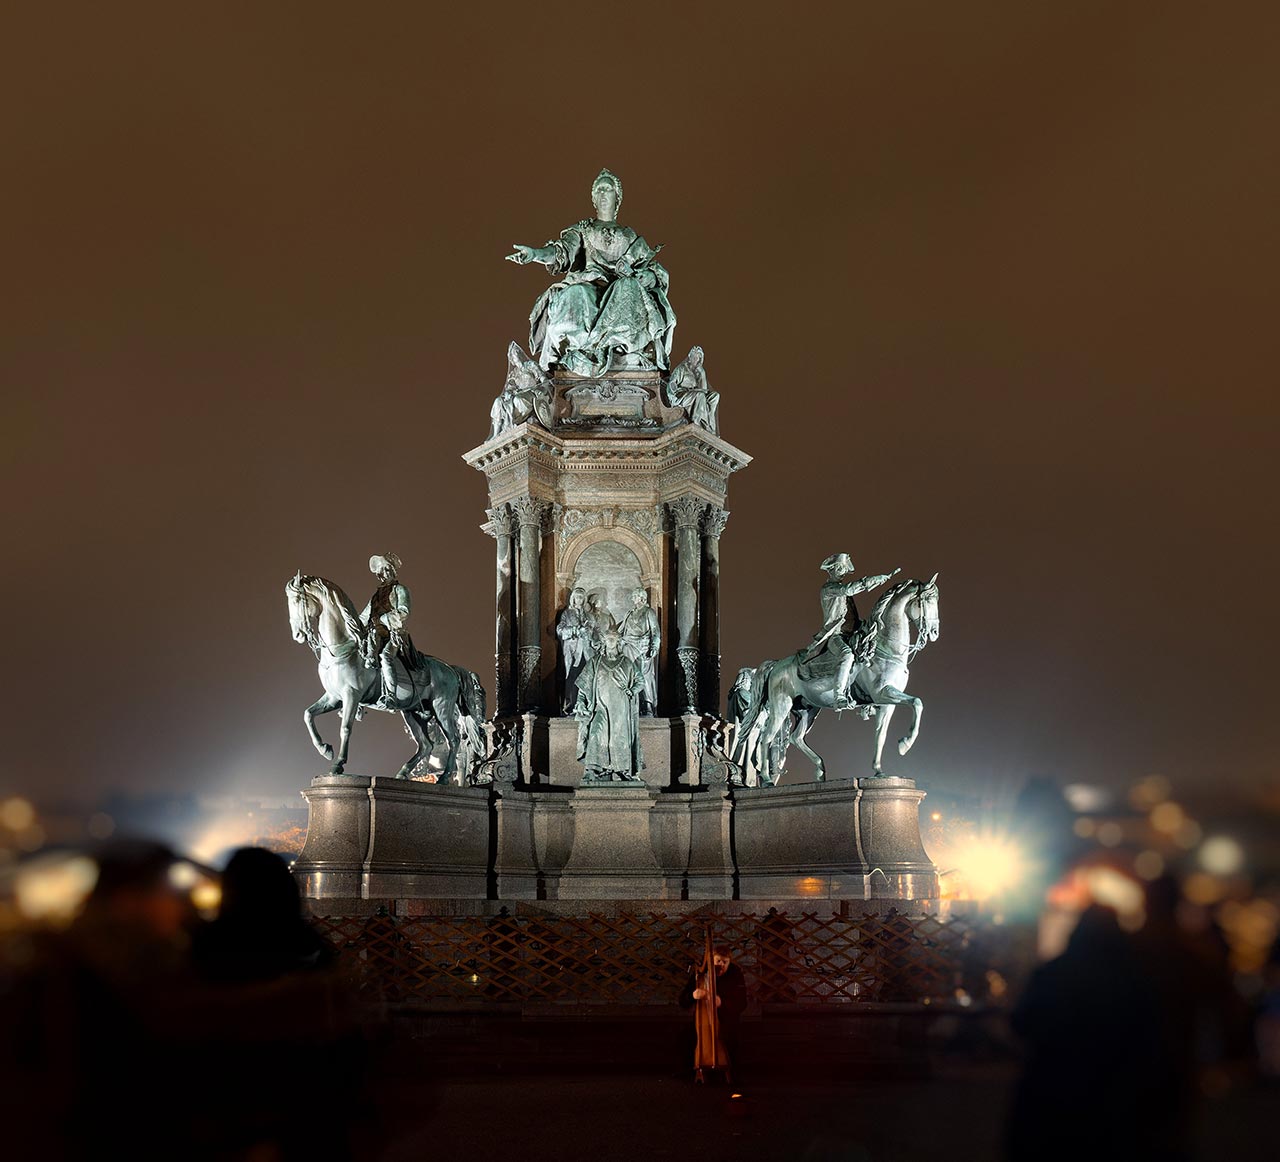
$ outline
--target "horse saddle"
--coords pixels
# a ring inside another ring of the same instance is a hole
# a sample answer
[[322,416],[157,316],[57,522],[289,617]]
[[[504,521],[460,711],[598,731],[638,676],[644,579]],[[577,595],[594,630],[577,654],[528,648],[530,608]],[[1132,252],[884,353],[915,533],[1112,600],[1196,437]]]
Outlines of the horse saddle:
[[839,659],[825,649],[811,661],[799,663],[797,669],[798,678],[805,682],[820,682],[824,680],[833,679],[839,667]]
[[[832,652],[824,647],[821,653],[808,662],[799,661],[797,669],[798,679],[807,682],[820,682],[834,677],[839,668],[840,659]],[[846,635],[840,635],[852,649],[855,660],[855,666],[867,663],[869,650],[873,648],[866,622],[863,626]],[[802,659],[806,651],[801,651],[798,656]]]

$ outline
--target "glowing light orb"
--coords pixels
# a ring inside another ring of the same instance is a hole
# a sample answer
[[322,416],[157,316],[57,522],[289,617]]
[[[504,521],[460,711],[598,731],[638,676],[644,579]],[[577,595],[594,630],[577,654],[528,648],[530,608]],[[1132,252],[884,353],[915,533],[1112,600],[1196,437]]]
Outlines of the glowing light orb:
[[56,855],[34,860],[21,869],[16,878],[14,894],[17,907],[22,916],[31,921],[59,924],[70,922],[97,882],[98,868],[95,861],[85,856],[68,857]]
[[1007,840],[992,838],[971,838],[956,847],[953,858],[956,870],[963,878],[973,899],[983,900],[1016,887],[1028,875],[1029,867],[1025,858],[1018,846]]
[[6,800],[0,807],[0,824],[9,829],[16,832],[25,831],[35,823],[35,812],[31,803],[24,799],[16,797]]
[[1214,875],[1229,876],[1237,873],[1244,867],[1244,852],[1238,842],[1228,836],[1214,836],[1205,840],[1198,852],[1199,863],[1206,871]]

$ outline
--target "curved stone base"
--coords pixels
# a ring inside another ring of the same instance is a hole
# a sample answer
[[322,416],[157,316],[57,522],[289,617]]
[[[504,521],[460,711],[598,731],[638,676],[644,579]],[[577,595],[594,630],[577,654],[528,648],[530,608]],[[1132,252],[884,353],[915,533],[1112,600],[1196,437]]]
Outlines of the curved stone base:
[[657,899],[680,900],[926,900],[938,897],[938,875],[920,840],[919,807],[924,795],[909,778],[870,778],[767,788],[540,787],[518,788],[507,783],[471,789],[382,778],[320,776],[304,794],[310,809],[309,836],[293,869],[307,898],[559,900]]
[[310,809],[306,844],[292,867],[304,896],[312,898],[452,897],[485,899],[489,892],[490,846],[489,791],[383,777],[325,776],[313,779],[311,788],[303,793]]
[[735,850],[741,899],[805,898],[820,899],[935,899],[939,890],[936,868],[923,849],[919,825],[919,804],[925,796],[909,778],[868,778],[734,791]]

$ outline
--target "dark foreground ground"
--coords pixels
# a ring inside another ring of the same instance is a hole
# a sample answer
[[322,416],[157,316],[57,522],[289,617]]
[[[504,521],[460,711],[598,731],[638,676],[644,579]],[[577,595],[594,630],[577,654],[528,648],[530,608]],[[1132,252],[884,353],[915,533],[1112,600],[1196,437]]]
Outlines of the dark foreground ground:
[[[999,1159],[1002,1128],[1018,1068],[1016,1060],[975,1061],[962,1055],[930,1053],[905,1065],[899,1055],[879,1069],[874,1061],[836,1064],[790,1059],[756,1063],[736,1102],[722,1083],[697,1086],[689,1074],[648,1061],[636,1069],[624,1065],[625,1041],[596,1068],[549,1054],[541,1067],[534,1051],[478,1068],[470,1053],[452,1077],[434,1039],[400,1038],[381,1053],[372,1088],[372,1116],[359,1134],[362,1156],[388,1162],[438,1157],[529,1162],[624,1159],[793,1160],[800,1162],[976,1162]],[[1191,1159],[1245,1161],[1280,1158],[1280,1095],[1245,1077],[1226,1079],[1202,1103]],[[484,1030],[477,1030],[476,1057],[483,1055]]]

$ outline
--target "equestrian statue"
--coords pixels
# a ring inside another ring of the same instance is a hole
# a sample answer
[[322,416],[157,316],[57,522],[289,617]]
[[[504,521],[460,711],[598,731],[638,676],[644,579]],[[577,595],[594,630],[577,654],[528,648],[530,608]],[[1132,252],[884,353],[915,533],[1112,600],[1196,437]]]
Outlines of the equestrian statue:
[[[484,729],[487,699],[477,674],[418,652],[405,629],[410,610],[410,591],[397,579],[401,561],[393,553],[370,559],[370,570],[378,577],[378,586],[363,612],[359,614],[347,594],[331,580],[299,573],[286,584],[291,633],[296,641],[309,645],[316,656],[324,695],[304,711],[304,721],[316,750],[333,764],[329,774],[344,774],[353,723],[368,709],[400,713],[417,750],[395,776],[404,780],[430,758],[434,740],[448,744],[439,780],[459,779],[459,752],[469,773],[485,756]],[[337,756],[316,730],[315,716],[340,709],[341,725]]]
[[746,679],[739,677],[745,704],[733,713],[737,723],[733,759],[744,769],[758,770],[762,786],[776,783],[785,765],[786,749],[794,743],[814,764],[817,781],[825,781],[825,762],[804,740],[821,709],[854,710],[864,718],[877,716],[873,776],[882,776],[882,754],[889,723],[896,706],[909,704],[914,711],[910,732],[898,741],[899,755],[906,755],[918,736],[923,705],[920,699],[905,692],[911,659],[939,634],[937,573],[927,581],[902,580],[884,592],[865,623],[859,618],[853,596],[887,583],[898,571],[849,581],[854,569],[848,554],[830,556],[821,567],[830,575],[821,592],[824,626],[806,648],[780,661],[765,661]]

